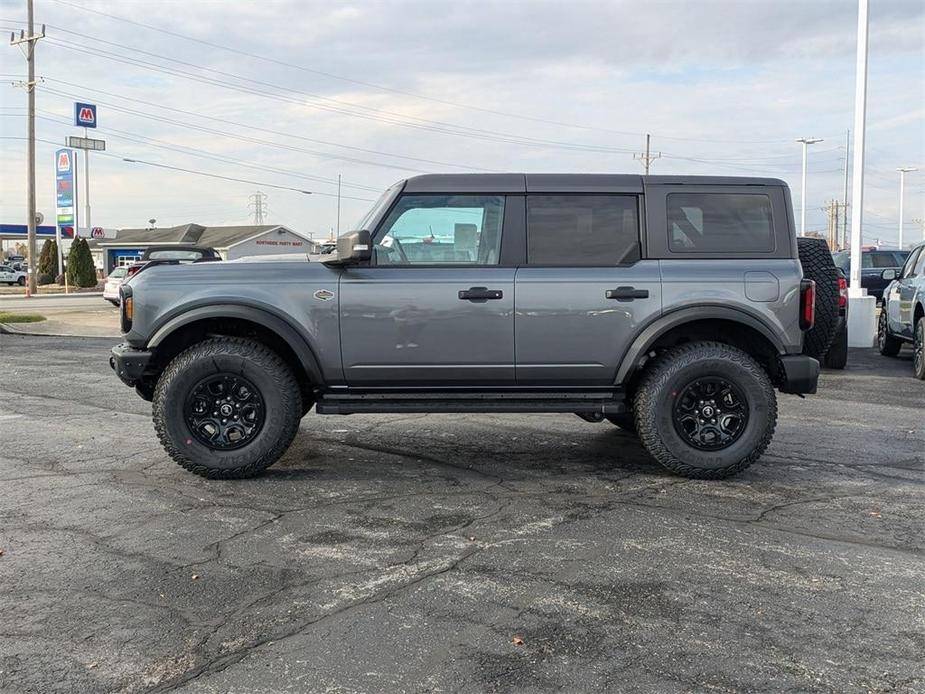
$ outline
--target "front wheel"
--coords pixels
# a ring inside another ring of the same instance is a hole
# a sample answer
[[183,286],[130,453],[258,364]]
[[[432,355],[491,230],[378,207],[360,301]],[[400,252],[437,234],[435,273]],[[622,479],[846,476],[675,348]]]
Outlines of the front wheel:
[[287,449],[296,434],[302,409],[299,387],[290,368],[275,352],[259,342],[237,337],[216,337],[194,345],[173,359],[159,378],[153,394],[153,418],[158,436],[167,453],[182,467],[203,477],[228,479],[254,476],[277,461]]
[[18,278],[17,282],[19,286],[25,286],[26,282],[26,278],[25,277],[22,277]]
[[695,342],[666,351],[644,374],[636,393],[634,407],[636,426],[642,443],[653,457],[666,468],[681,476],[699,479],[718,479],[728,477],[745,469],[761,456],[772,438],[777,418],[776,395],[766,372],[752,357],[735,347],[715,342]]
[[902,341],[889,333],[886,308],[881,310],[878,321],[877,342],[879,352],[883,355],[892,357],[898,354],[902,346]]
[[913,365],[915,377],[921,380],[925,380],[925,317],[920,317],[916,323],[914,330],[913,353]]

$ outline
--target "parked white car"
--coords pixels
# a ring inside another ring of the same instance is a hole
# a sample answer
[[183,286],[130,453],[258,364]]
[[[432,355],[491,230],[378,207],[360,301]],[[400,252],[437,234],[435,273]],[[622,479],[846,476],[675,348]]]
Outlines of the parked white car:
[[15,270],[12,266],[6,265],[0,265],[0,283],[5,283],[11,286],[16,284],[23,286],[26,284],[28,273],[21,270]]
[[127,267],[117,267],[109,274],[104,285],[103,298],[110,302],[115,306],[119,306],[120,302],[119,295],[119,288],[127,274]]

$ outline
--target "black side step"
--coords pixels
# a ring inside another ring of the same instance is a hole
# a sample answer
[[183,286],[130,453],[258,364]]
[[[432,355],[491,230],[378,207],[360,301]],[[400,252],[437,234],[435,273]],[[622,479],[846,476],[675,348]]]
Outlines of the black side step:
[[622,413],[626,411],[623,394],[619,392],[603,391],[585,393],[579,392],[465,392],[391,393],[325,393],[317,400],[315,409],[318,414],[393,413],[592,413],[609,414]]

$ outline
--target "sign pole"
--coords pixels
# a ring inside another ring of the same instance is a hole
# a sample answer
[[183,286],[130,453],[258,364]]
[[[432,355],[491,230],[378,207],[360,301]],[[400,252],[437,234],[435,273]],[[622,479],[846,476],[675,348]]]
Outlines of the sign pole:
[[[90,192],[89,159],[89,149],[83,149],[84,169],[85,206],[86,214],[86,226],[88,235],[92,228],[91,217]],[[88,138],[86,126],[84,129],[84,137]]]

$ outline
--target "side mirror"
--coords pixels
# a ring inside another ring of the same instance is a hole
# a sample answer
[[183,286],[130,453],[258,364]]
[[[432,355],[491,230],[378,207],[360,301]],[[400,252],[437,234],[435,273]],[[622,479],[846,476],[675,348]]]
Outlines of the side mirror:
[[333,266],[343,266],[355,264],[370,259],[372,249],[370,232],[366,230],[360,230],[347,233],[338,238],[335,250],[329,257],[325,257],[321,262],[326,265]]
[[881,277],[883,280],[890,281],[897,279],[899,273],[894,269],[886,269],[881,272]]

